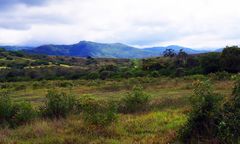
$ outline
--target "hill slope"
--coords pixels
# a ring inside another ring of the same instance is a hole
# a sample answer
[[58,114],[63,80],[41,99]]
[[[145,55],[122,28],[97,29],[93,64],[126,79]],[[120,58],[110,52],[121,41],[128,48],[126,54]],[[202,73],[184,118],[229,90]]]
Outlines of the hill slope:
[[138,58],[149,57],[154,56],[154,53],[152,52],[139,49],[122,44],[118,43],[110,44],[105,44],[92,42],[82,41],[78,43],[71,45],[47,45],[41,46],[31,50],[27,50],[25,51],[29,53],[40,54],[54,55],[67,56],[88,57],[89,56],[97,58]]
[[10,51],[14,51],[23,50],[27,50],[34,49],[34,47],[26,46],[0,46],[0,48],[3,48]]
[[173,45],[169,45],[171,46],[163,47],[157,47],[147,48],[143,49],[146,50],[150,51],[155,52],[162,55],[165,50],[168,49],[173,49],[177,54],[182,48],[186,53],[191,54],[196,54],[210,52],[208,51],[200,50],[196,50],[189,48],[179,46]]
[[[161,47],[156,47],[139,49],[134,47],[119,43],[113,43],[109,44],[103,43],[99,43],[87,41],[82,41],[78,43],[71,45],[45,45],[34,48],[26,47],[28,48],[22,48],[25,52],[32,54],[43,54],[47,55],[64,56],[89,57],[88,56],[96,58],[144,58],[161,56],[166,49],[172,49],[176,52],[179,52],[180,49],[182,49],[189,54],[195,54],[204,53],[208,51],[196,50],[194,50],[190,48],[183,47],[172,45],[173,46]],[[6,49],[11,50],[17,50],[21,49],[21,47],[6,47]]]

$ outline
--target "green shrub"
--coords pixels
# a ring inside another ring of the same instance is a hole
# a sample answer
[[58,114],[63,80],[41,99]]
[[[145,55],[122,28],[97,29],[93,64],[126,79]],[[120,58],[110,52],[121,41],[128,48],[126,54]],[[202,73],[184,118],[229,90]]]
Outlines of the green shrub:
[[132,91],[133,92],[129,93],[123,98],[122,103],[123,104],[121,108],[120,106],[120,111],[124,112],[125,113],[132,113],[142,111],[147,109],[149,101],[149,95],[144,92],[142,87],[138,86],[135,86]]
[[117,120],[117,108],[115,104],[113,103],[108,103],[104,102],[102,103],[93,99],[94,98],[87,97],[82,104],[83,113],[84,121],[87,123],[92,124],[97,126],[101,126],[101,127],[110,125],[112,123]]
[[187,74],[185,74],[185,69],[180,67],[181,68],[177,68],[174,75],[177,77],[181,77]]
[[108,79],[112,77],[113,73],[112,71],[101,71],[100,73],[100,77],[99,75],[100,79],[104,80],[107,79]]
[[7,93],[3,92],[5,93],[1,93],[0,98],[0,125],[3,126],[9,126],[13,128],[26,123],[29,122],[35,118],[36,114],[30,103],[24,102],[18,103],[14,103],[10,98]]
[[122,71],[121,76],[124,78],[130,78],[134,76],[134,73],[132,71],[128,70],[127,70],[123,72]]
[[213,80],[230,80],[231,76],[231,74],[227,72],[224,71],[222,72],[210,73],[208,76]]
[[57,86],[60,87],[73,87],[74,85],[72,82],[68,81],[61,81],[57,83]]
[[205,75],[197,74],[198,75],[185,76],[184,79],[187,80],[201,80],[199,81],[207,80],[207,77]]
[[87,74],[86,78],[92,80],[99,79],[100,76],[99,73],[95,72],[90,72],[92,73]]
[[13,115],[11,121],[10,119],[10,124],[12,127],[16,127],[17,126],[22,125],[32,120],[36,117],[36,113],[31,104],[26,102],[21,102],[19,103],[18,103],[14,105],[13,106]]
[[44,117],[53,118],[64,118],[69,114],[75,110],[76,102],[77,102],[74,96],[66,94],[67,93],[60,93],[53,91],[49,91],[46,97],[45,105],[39,109]]
[[207,142],[204,140],[208,140],[208,142],[220,142],[218,141],[220,140],[216,139],[218,131],[218,127],[220,119],[220,114],[221,96],[213,92],[213,90],[209,81],[198,81],[195,83],[194,94],[191,98],[191,102],[192,110],[189,115],[188,121],[187,122],[180,132],[180,137],[183,142],[188,143],[192,143]]
[[10,98],[7,93],[8,92],[4,92],[0,94],[0,124],[3,125],[7,124],[10,119],[11,119],[13,107],[13,104]]
[[150,74],[151,77],[155,77],[155,78],[160,76],[159,72],[157,71],[152,71]]
[[16,91],[25,90],[27,89],[27,86],[23,84],[21,85],[17,85],[15,88]]
[[222,118],[219,127],[219,132],[218,137],[225,143],[239,143],[240,139],[240,77],[237,77],[235,83],[234,89],[233,90],[231,99],[224,104],[222,111]]

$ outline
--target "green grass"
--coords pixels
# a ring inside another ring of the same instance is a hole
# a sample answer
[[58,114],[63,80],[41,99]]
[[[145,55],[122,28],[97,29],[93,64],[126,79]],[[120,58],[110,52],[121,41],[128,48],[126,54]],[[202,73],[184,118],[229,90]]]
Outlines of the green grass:
[[[161,78],[135,78],[137,79],[109,80],[104,81],[100,80],[87,81],[83,80],[67,81],[54,81],[32,82],[20,82],[2,83],[9,87],[1,90],[9,90],[12,98],[16,101],[30,101],[36,108],[42,105],[46,94],[49,89],[53,89],[70,93],[75,95],[80,98],[86,95],[91,95],[97,100],[116,101],[120,101],[131,89],[134,84],[142,84],[146,92],[151,95],[150,106],[148,111],[135,114],[118,114],[119,118],[118,121],[105,128],[88,125],[83,121],[82,115],[73,115],[65,119],[51,121],[38,119],[30,124],[14,129],[0,129],[0,143],[45,144],[65,143],[69,144],[82,143],[101,143],[118,144],[141,143],[145,144],[152,143],[168,143],[176,141],[177,132],[179,129],[186,121],[189,110],[189,98],[192,94],[192,80]],[[215,90],[220,92],[226,96],[230,94],[233,83],[230,81],[215,81],[214,86]],[[61,86],[60,83],[71,83],[73,86]],[[20,89],[23,84],[26,88]],[[39,84],[34,87],[33,84]],[[16,87],[20,87],[16,91]]]

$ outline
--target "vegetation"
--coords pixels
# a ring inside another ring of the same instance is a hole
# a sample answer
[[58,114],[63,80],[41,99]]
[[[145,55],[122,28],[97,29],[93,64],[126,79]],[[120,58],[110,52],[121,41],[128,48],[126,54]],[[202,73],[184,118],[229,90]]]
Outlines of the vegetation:
[[72,113],[74,109],[76,104],[76,100],[75,100],[74,96],[70,95],[68,95],[65,93],[58,93],[54,91],[49,91],[46,97],[46,99],[45,103],[43,107],[41,107],[41,113],[44,117],[55,118],[63,118],[67,116],[71,111]]
[[200,74],[207,74],[219,72],[236,73],[240,71],[239,65],[240,61],[239,57],[240,53],[239,49],[236,45],[232,47],[226,47],[222,53],[210,53],[194,55],[189,55],[182,50],[177,55],[172,49],[167,49],[164,53],[164,57],[132,60],[124,59],[97,59],[90,57],[84,58],[53,56],[29,55],[22,52],[14,52],[2,50],[0,52],[0,81],[19,81],[42,80],[83,79],[112,79],[136,77],[143,77],[147,76],[154,77],[164,76],[177,77]]
[[183,128],[180,133],[180,138],[186,143],[196,143],[200,142],[207,143],[239,143],[240,137],[239,133],[240,128],[239,121],[240,119],[239,114],[239,107],[240,85],[239,76],[238,76],[233,89],[232,96],[227,102],[223,102],[219,94],[214,93],[209,82],[197,82],[194,90],[194,94],[192,98],[192,110],[190,114],[187,122]]
[[192,110],[190,114],[189,113],[189,117],[188,121],[185,126],[182,130],[181,133],[181,137],[185,143],[195,143],[201,141],[204,143],[219,143],[218,139],[216,139],[217,137],[218,129],[218,125],[220,121],[221,120],[219,116],[220,112],[220,103],[221,97],[217,94],[214,93],[212,88],[209,82],[207,81],[203,82],[197,81],[195,84],[194,94],[191,98],[191,102]]
[[133,88],[132,92],[127,94],[123,99],[122,102],[123,100],[123,107],[121,108],[124,113],[132,113],[145,110],[147,109],[149,101],[149,97],[148,94],[147,94],[143,92],[143,88],[141,86],[137,86]]
[[0,49],[0,55],[1,70],[0,77],[0,125],[0,143],[8,144],[15,143],[38,143],[51,144],[58,143],[62,144],[81,143],[184,143],[239,143],[240,127],[239,123],[240,117],[240,80],[237,68],[239,63],[237,47],[228,47],[221,53],[212,53],[197,55],[188,55],[183,51],[173,55],[171,51],[166,51],[165,57],[127,60],[121,59],[97,59],[89,57],[85,59],[72,57],[62,57],[30,55],[20,52],[10,52]]
[[117,120],[117,108],[115,104],[113,103],[102,103],[93,99],[89,98],[86,100],[83,101],[85,102],[82,102],[83,113],[84,121],[89,124],[92,124],[98,126],[104,127],[109,125]]
[[223,112],[221,115],[221,123],[219,124],[220,132],[219,136],[222,141],[226,143],[238,143],[240,139],[240,127],[239,123],[240,117],[239,118],[240,107],[239,103],[240,93],[240,77],[236,77],[235,85],[230,100],[225,103],[222,110]]
[[25,102],[16,103],[11,100],[11,99],[6,92],[0,94],[0,124],[2,127],[6,127],[8,126],[13,128],[20,125],[25,124],[28,122],[29,122],[35,118],[36,114],[34,110],[30,104]]

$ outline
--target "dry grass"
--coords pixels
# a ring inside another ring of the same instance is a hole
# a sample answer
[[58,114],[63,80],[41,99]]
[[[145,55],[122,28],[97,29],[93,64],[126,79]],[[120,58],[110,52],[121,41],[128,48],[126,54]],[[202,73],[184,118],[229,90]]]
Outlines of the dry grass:
[[[16,85],[25,85],[27,86],[25,90],[12,91],[11,95],[16,101],[25,100],[32,102],[37,107],[41,105],[49,86],[58,90],[72,93],[78,97],[88,94],[92,95],[98,100],[109,100],[120,101],[124,95],[128,92],[132,85],[140,83],[144,86],[146,92],[151,95],[150,107],[148,111],[136,114],[119,114],[119,120],[108,127],[98,127],[85,124],[81,115],[72,115],[66,119],[58,120],[43,120],[39,119],[27,125],[19,127],[16,129],[9,129],[5,128],[0,130],[0,144],[75,144],[88,143],[99,144],[103,143],[116,144],[127,144],[131,143],[138,144],[154,144],[158,143],[163,144],[175,141],[178,129],[185,123],[189,109],[188,97],[192,94],[191,80],[160,78],[140,78],[136,79],[115,81],[111,80],[107,81],[84,81],[80,80],[74,81],[68,81],[75,85],[71,87],[62,87],[56,86],[57,81],[48,81],[46,86],[40,87],[36,89],[32,89],[32,82],[28,82],[8,83],[11,85],[13,90]],[[230,94],[233,83],[230,81],[215,81],[214,84],[215,89],[226,95]]]

